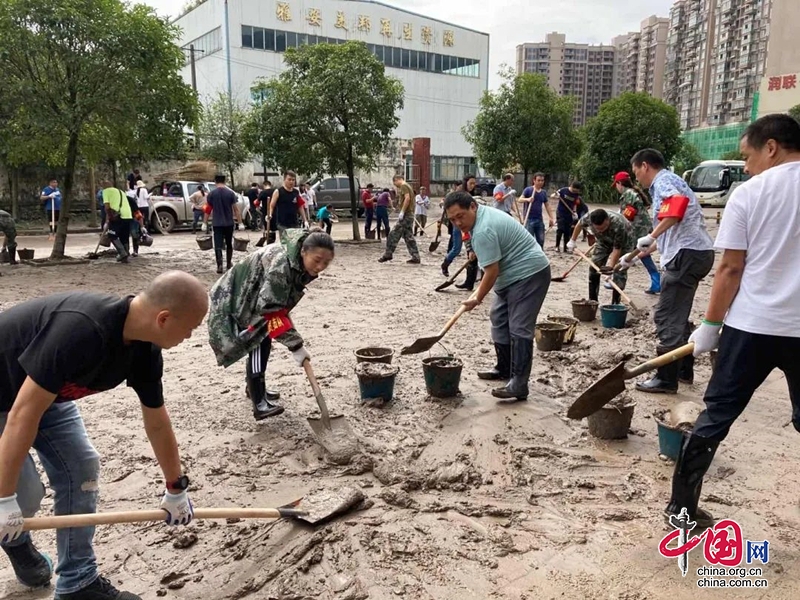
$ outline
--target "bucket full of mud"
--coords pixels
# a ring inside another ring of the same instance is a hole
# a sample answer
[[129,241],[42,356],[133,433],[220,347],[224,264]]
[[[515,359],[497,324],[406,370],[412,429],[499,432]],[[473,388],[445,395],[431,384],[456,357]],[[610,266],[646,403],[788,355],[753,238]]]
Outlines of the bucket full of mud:
[[684,437],[684,430],[678,427],[674,427],[660,418],[656,418],[659,444],[659,453],[674,461],[676,461],[680,452]]
[[391,364],[393,357],[393,351],[391,348],[379,347],[367,347],[356,350],[355,353],[357,363],[361,363],[366,362]]
[[35,251],[34,249],[19,249],[18,254],[20,260],[33,260]]
[[213,249],[213,243],[212,238],[209,234],[204,236],[200,236],[196,237],[196,242],[200,250],[207,251]]
[[543,352],[554,351],[560,351],[563,346],[569,326],[560,323],[546,322],[536,324],[535,331],[535,341],[538,350]]
[[567,316],[548,316],[546,320],[548,322],[556,323],[568,326],[567,332],[564,337],[564,344],[569,344],[573,343],[576,335],[579,321],[575,318]]
[[595,320],[599,303],[596,301],[581,299],[583,300],[578,300],[572,301],[572,306],[573,316],[582,322],[590,322]]
[[601,317],[601,321],[604,328],[623,329],[625,326],[626,319],[628,314],[628,307],[621,304],[613,304],[600,306]]
[[384,363],[363,362],[356,365],[355,371],[358,378],[361,398],[363,402],[374,400],[381,400],[384,402],[390,402],[393,397],[395,382],[399,367]]
[[425,383],[428,394],[437,398],[449,398],[458,395],[460,391],[459,387],[463,366],[463,362],[458,358],[447,356],[431,357],[423,359],[422,364]]
[[234,237],[233,244],[235,251],[242,252],[246,252],[249,243],[249,239],[245,238],[238,237]]
[[588,426],[590,434],[599,439],[606,439],[610,440],[626,438],[631,424],[636,404],[633,400],[621,399],[617,401],[613,401],[588,417],[587,418]]

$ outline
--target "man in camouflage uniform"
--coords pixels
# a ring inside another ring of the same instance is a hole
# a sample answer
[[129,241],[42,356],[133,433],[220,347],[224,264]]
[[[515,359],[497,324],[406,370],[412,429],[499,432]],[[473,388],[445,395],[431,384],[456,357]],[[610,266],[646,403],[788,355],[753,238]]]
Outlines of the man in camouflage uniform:
[[300,366],[311,357],[303,345],[303,340],[287,315],[303,297],[305,286],[315,279],[304,270],[300,254],[303,241],[309,232],[302,229],[287,229],[281,233],[281,243],[269,245],[253,253],[235,265],[215,283],[210,292],[209,331],[209,342],[215,353],[218,364],[226,368],[249,354],[246,370],[247,391],[254,408],[254,418],[260,420],[283,413],[284,409],[273,401],[280,399],[278,393],[266,391],[265,374],[273,340],[278,341],[289,349]]
[[411,257],[407,262],[411,264],[417,264],[421,262],[417,245],[413,235],[414,221],[414,193],[410,185],[406,183],[402,176],[396,175],[393,179],[393,183],[397,187],[400,209],[398,221],[387,238],[386,250],[379,262],[390,261],[401,237],[404,239]]
[[14,220],[10,214],[4,211],[0,210],[0,233],[3,233],[5,237],[3,247],[7,249],[9,257],[9,261],[11,265],[16,265],[16,250],[17,246],[16,239],[16,225]]
[[[632,234],[631,224],[619,213],[609,213],[603,209],[596,209],[583,217],[574,228],[571,239],[567,245],[569,252],[575,249],[577,237],[584,228],[596,237],[596,241],[591,259],[596,265],[610,274],[623,256],[635,250],[635,239]],[[598,301],[601,276],[596,270],[589,268],[589,300]],[[627,282],[627,271],[616,271],[613,276],[613,281],[619,288],[624,290]],[[612,298],[612,304],[618,304],[621,299],[619,292],[614,290]]]

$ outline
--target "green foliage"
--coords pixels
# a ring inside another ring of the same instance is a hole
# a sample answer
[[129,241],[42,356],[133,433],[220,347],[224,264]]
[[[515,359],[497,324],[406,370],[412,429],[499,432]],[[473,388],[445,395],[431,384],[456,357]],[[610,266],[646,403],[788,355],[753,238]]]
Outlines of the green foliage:
[[672,164],[675,172],[680,175],[687,171],[692,170],[702,161],[702,157],[697,147],[690,143],[684,141],[681,148],[675,156],[674,156]]
[[0,70],[4,75],[2,139],[0,149],[6,149],[5,160],[14,165],[43,161],[64,170],[62,211],[52,257],[60,259],[64,254],[75,170],[80,155],[92,164],[107,158],[136,157],[145,160],[169,154],[182,147],[184,127],[193,123],[198,105],[191,88],[182,82],[179,72],[184,63],[183,53],[174,43],[179,30],[155,14],[152,8],[139,4],[131,6],[117,0],[4,0],[0,5]]
[[663,153],[669,165],[682,146],[680,123],[676,110],[667,104],[644,93],[626,93],[601,105],[597,116],[589,121],[583,130],[585,146],[577,165],[578,172],[585,181],[599,183],[610,182],[616,172],[624,170],[630,171],[630,159],[639,149],[654,148]]
[[797,105],[788,110],[788,114],[797,120],[800,121],[800,105]]
[[743,154],[738,150],[733,150],[726,153],[721,157],[721,160],[735,160],[740,161],[744,160]]
[[256,106],[246,129],[250,149],[268,165],[311,173],[346,173],[350,180],[354,239],[361,239],[357,219],[357,192],[354,179],[355,169],[369,170],[375,167],[378,159],[386,149],[399,122],[398,112],[403,106],[403,86],[397,79],[386,76],[384,66],[362,42],[348,42],[340,45],[319,44],[288,50],[284,56],[287,70],[277,78],[259,84],[256,89],[263,99]]
[[550,173],[568,171],[580,152],[581,143],[572,123],[574,104],[573,98],[562,98],[550,89],[545,78],[541,75],[525,74],[515,75],[510,69],[501,72],[504,82],[496,92],[488,91],[481,98],[479,115],[462,129],[463,135],[472,146],[479,163],[490,172],[499,175],[505,171],[518,167],[527,172],[535,170]]
[[195,132],[198,144],[198,151],[201,156],[217,163],[227,172],[230,178],[229,185],[234,188],[234,171],[245,163],[251,155],[245,143],[245,125],[248,119],[248,113],[246,108],[235,101],[230,99],[225,92],[219,92],[217,96],[203,107]]

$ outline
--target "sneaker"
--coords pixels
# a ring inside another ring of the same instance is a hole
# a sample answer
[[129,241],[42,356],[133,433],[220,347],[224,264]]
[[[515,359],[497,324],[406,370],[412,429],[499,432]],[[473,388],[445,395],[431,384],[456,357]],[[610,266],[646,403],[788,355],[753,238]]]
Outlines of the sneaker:
[[223,270],[222,265],[217,265],[216,273],[218,274],[222,274],[223,272]]
[[106,577],[100,576],[88,586],[80,590],[69,593],[56,593],[53,600],[143,600],[140,596],[134,594],[126,591],[118,591]]
[[9,558],[18,581],[24,585],[32,588],[45,587],[49,585],[52,574],[52,562],[48,556],[39,552],[29,538],[22,544],[10,547],[2,546]]
[[421,261],[419,257],[413,257],[406,261],[409,264],[421,264]]
[[379,258],[377,262],[382,263],[393,260],[392,259],[393,257],[394,256],[385,254]]

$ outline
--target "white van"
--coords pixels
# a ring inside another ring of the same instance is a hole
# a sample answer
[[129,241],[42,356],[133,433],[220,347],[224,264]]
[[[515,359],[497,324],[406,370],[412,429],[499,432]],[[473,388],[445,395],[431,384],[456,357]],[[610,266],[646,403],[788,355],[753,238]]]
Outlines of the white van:
[[716,207],[724,207],[732,191],[739,185],[751,177],[744,172],[745,161],[710,160],[702,162],[694,169],[684,173],[683,178],[694,192],[701,206]]

